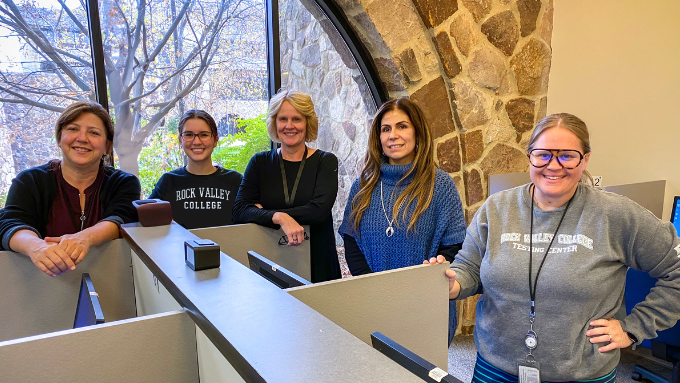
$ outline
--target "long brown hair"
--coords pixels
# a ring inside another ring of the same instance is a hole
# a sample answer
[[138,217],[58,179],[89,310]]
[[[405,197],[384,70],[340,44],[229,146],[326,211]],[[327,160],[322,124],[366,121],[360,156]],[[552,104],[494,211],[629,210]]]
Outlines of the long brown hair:
[[[408,177],[413,174],[413,180],[398,197],[393,207],[392,216],[398,218],[400,206],[404,206],[400,219],[395,219],[395,225],[399,228],[399,221],[408,222],[407,231],[414,229],[418,218],[429,206],[433,196],[435,176],[435,167],[432,138],[429,127],[422,111],[416,104],[406,98],[387,101],[379,108],[371,125],[369,136],[369,145],[365,160],[365,164],[360,176],[360,189],[352,201],[350,217],[354,231],[357,231],[359,224],[364,213],[370,204],[372,193],[380,177],[382,163],[386,161],[386,157],[382,152],[382,146],[380,140],[380,131],[382,120],[385,114],[391,111],[400,110],[408,116],[416,133],[415,157],[411,169],[396,183],[398,184]],[[417,203],[413,215],[407,220],[407,209],[415,199]]]
[[[574,115],[567,113],[559,113],[547,116],[540,120],[533,131],[527,146],[527,154],[533,149],[536,141],[541,134],[550,128],[559,127],[566,129],[573,133],[579,139],[585,155],[591,152],[588,128],[584,121]],[[579,182],[593,185],[593,180],[591,174],[585,169]]]

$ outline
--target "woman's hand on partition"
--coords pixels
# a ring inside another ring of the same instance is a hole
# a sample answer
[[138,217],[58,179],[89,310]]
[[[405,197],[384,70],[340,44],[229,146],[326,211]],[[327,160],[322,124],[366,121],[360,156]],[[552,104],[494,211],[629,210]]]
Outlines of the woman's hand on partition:
[[291,216],[285,213],[276,212],[272,219],[273,223],[280,225],[288,239],[288,246],[297,246],[301,244],[304,240],[304,228],[300,225]]
[[633,344],[633,341],[629,338],[627,333],[623,330],[619,321],[612,318],[610,319],[598,319],[590,322],[591,328],[586,332],[586,336],[590,337],[589,341],[592,343],[604,343],[605,345],[598,348],[598,351],[602,353],[617,349],[618,348],[625,348]]
[[58,243],[58,246],[68,254],[75,265],[79,264],[84,258],[88,252],[91,245],[91,239],[86,233],[82,232],[64,235],[60,237],[46,237],[45,240],[49,242]]
[[[445,274],[449,279],[449,299],[456,299],[459,297],[461,288],[460,283],[456,281],[456,272],[450,269],[446,269]],[[423,261],[424,264],[435,264],[442,263],[446,261],[445,257],[441,255],[437,255],[437,258],[433,257],[428,260]]]
[[67,252],[60,248],[58,244],[54,242],[44,240],[40,240],[40,243],[31,250],[28,255],[34,264],[43,272],[53,277],[62,274],[67,271],[73,270],[77,267]]

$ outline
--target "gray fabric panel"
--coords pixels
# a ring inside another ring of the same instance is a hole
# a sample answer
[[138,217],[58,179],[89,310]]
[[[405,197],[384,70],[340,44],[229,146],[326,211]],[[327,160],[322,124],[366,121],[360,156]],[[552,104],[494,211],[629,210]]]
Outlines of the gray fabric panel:
[[131,263],[130,250],[125,240],[118,239],[91,249],[88,254],[75,270],[56,277],[50,277],[38,269],[27,256],[8,251],[0,251],[0,341],[42,334],[72,328],[74,320],[82,274],[86,272],[90,274],[107,322],[135,317],[136,313]]
[[416,354],[443,369],[447,370],[448,340],[448,279],[444,274],[450,263],[446,262],[438,265],[420,265],[288,289],[286,291],[366,343],[371,344],[370,333],[379,331]]
[[195,326],[190,317],[184,312],[174,312],[105,324],[0,343],[0,369],[3,381],[11,382],[98,383],[138,382],[153,383],[198,383]]
[[[278,241],[285,233],[281,230],[276,230],[254,224],[242,224],[228,226],[189,230],[200,238],[211,240],[219,245],[221,251],[249,268],[247,252],[254,251],[277,264],[307,280],[311,281],[310,249],[308,240],[297,246],[284,246],[278,245]],[[309,226],[303,225],[305,231],[309,233]]]

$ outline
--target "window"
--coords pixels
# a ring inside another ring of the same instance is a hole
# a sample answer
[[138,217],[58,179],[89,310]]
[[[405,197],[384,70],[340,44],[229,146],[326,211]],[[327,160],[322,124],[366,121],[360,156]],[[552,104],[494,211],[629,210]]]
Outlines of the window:
[[27,1],[5,0],[0,7],[0,93],[0,179],[0,206],[4,206],[4,197],[13,177],[19,172],[60,156],[54,137],[54,123],[61,110],[74,101],[95,98],[92,64],[86,11],[79,1],[68,0],[62,5],[56,0]]
[[339,161],[339,190],[333,210],[334,225],[336,230],[341,222],[350,188],[354,180],[359,176],[368,144],[368,128],[376,111],[376,102],[369,89],[368,83],[350,49],[337,30],[324,13],[314,2],[307,0],[279,0],[279,19],[281,74],[281,86],[302,91],[311,95],[319,120],[319,138],[310,145],[335,154]]
[[[226,167],[243,172],[246,162],[237,158],[246,143],[232,136],[247,128],[237,122],[243,119],[254,119],[267,111],[267,87],[265,13],[263,0],[191,0],[184,2],[172,0],[153,0],[144,2],[132,0],[115,0],[99,2],[109,99],[109,108],[115,120],[117,137],[114,147],[120,168],[126,171],[139,174],[144,194],[148,195],[156,181],[164,172],[183,165],[184,157],[177,140],[177,124],[184,111],[192,109],[203,109],[212,115],[218,124],[220,136],[220,147],[214,154],[214,159]],[[266,150],[270,142],[265,138],[258,150]],[[250,129],[260,128],[256,120],[251,120]]]
[[[4,0],[0,8],[0,140],[0,208],[13,178],[19,172],[61,156],[55,141],[53,124],[64,107],[77,100],[91,99],[107,105],[116,125],[114,145],[117,167],[139,175],[146,195],[161,174],[183,164],[184,157],[177,140],[177,124],[184,111],[195,108],[207,110],[217,120],[221,141],[212,158],[222,166],[242,172],[250,156],[269,147],[263,116],[267,108],[269,82],[265,17],[265,0],[85,0],[36,0]],[[334,152],[340,160],[340,193],[334,213],[337,222],[344,206],[346,193],[360,170],[357,166],[366,149],[366,127],[376,108],[375,86],[364,77],[363,61],[356,62],[353,43],[345,44],[346,32],[339,33],[321,8],[308,0],[281,0],[281,68],[283,85],[312,93],[320,120],[320,135],[316,145],[321,149]],[[93,30],[100,24],[101,32],[91,43],[88,13],[85,4],[92,8]],[[95,91],[95,71],[100,87]],[[96,53],[93,61],[91,45]]]

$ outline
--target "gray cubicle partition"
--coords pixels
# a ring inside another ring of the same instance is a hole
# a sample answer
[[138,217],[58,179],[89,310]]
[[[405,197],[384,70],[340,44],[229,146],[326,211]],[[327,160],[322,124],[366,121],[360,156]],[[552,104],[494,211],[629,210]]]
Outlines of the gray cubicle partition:
[[185,308],[199,328],[246,382],[361,382],[420,382],[420,379],[314,310],[228,256],[221,254],[221,268],[195,272],[184,265],[183,242],[198,237],[174,223],[168,226],[144,228],[137,225],[124,225],[124,233],[136,255],[181,306]]
[[531,182],[531,180],[528,172],[521,172],[517,173],[498,174],[489,175],[488,180],[489,196],[499,191],[505,190]]
[[[298,246],[278,245],[279,240],[285,233],[281,230],[276,230],[254,224],[243,224],[218,227],[189,230],[200,238],[211,240],[219,245],[221,251],[245,266],[249,266],[247,251],[254,251],[277,264],[307,280],[311,280],[310,252],[309,241],[304,241]],[[304,225],[305,231],[309,233],[309,227]]]
[[601,187],[603,190],[625,196],[636,202],[650,211],[660,219],[662,218],[665,191],[666,187],[666,180],[660,180],[658,181],[654,181],[638,183]]
[[130,249],[125,240],[119,239],[91,249],[86,257],[74,270],[55,277],[50,277],[38,269],[28,257],[9,251],[0,252],[0,341],[25,337],[73,328],[82,272],[89,273],[95,286],[107,322],[136,317]]
[[372,344],[370,334],[378,331],[425,359],[445,370],[448,368],[448,280],[444,273],[450,263],[432,265],[421,265],[288,289],[286,291],[354,335],[368,344]]
[[63,331],[26,338],[0,342],[0,380],[4,382],[99,383],[137,382],[154,383],[199,383],[196,347],[195,324],[185,312],[173,312],[83,328]]
[[[602,190],[625,196],[629,198],[650,211],[660,219],[662,218],[666,184],[665,180],[653,181],[620,185],[606,186],[602,187]],[[489,175],[489,195],[493,194],[499,191],[505,190],[531,182],[529,173],[511,173],[505,174]]]

